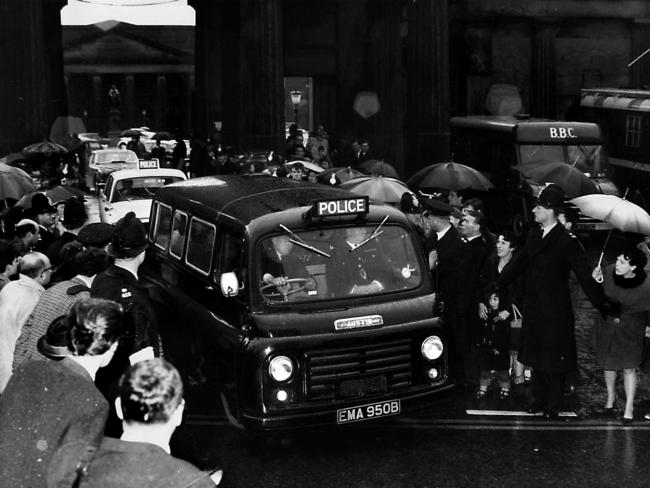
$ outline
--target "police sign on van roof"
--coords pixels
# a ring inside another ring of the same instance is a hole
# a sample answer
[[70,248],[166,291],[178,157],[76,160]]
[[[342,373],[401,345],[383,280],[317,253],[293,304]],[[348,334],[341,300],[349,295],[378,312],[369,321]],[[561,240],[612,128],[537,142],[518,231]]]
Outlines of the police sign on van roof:
[[369,210],[369,198],[365,196],[351,198],[316,201],[313,207],[314,216],[318,217],[337,216],[357,214],[366,214]]

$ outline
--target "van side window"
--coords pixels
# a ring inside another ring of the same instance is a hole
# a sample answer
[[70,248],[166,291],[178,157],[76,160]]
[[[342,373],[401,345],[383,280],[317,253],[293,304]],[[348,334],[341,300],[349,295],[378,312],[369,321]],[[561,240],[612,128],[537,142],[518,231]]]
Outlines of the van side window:
[[243,261],[243,242],[244,240],[242,236],[229,232],[221,233],[220,231],[221,243],[219,257],[219,273],[232,272],[234,271],[242,284],[245,280],[246,276],[244,268],[245,264]]
[[155,245],[163,249],[166,249],[169,243],[170,235],[170,228],[172,211],[170,207],[159,202],[156,214],[155,229]]
[[216,230],[215,226],[194,217],[190,220],[189,236],[185,263],[203,274],[208,275],[210,271],[212,262],[212,255],[214,246]]
[[188,218],[186,214],[180,211],[176,211],[173,218],[170,242],[169,253],[173,256],[180,259],[182,255],[185,239],[187,227],[187,222]]

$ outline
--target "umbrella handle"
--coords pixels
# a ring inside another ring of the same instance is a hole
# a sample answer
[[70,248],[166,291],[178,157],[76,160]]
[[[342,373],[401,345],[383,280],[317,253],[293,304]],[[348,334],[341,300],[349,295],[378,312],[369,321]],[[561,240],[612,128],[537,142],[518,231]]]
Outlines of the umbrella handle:
[[597,267],[600,267],[603,259],[605,250],[612,233],[613,228],[612,230],[611,228],[608,232],[600,255]]

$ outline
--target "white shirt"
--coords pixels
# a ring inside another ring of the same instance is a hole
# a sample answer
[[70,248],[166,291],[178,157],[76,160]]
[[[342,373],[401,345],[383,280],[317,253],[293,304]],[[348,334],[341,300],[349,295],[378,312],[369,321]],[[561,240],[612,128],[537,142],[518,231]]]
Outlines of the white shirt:
[[444,237],[451,227],[451,224],[448,224],[450,225],[441,231],[438,231],[436,232],[438,241],[439,241]]
[[466,240],[469,242],[481,236],[481,234],[479,234],[474,236],[468,237],[466,237]]
[[17,339],[21,333],[22,327],[34,309],[44,289],[37,281],[20,273],[18,280],[10,282],[0,290],[0,392],[3,391],[11,375],[14,351]]
[[542,232],[543,230],[542,237],[543,239],[557,224],[557,222],[555,222],[555,223],[551,225],[546,227],[542,227]]

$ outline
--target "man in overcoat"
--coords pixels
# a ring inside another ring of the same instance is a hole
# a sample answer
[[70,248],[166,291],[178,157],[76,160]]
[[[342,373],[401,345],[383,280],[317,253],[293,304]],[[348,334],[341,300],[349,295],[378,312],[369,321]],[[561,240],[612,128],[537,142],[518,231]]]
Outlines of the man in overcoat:
[[528,411],[532,413],[543,412],[547,419],[557,418],[562,398],[565,374],[577,368],[577,358],[573,310],[569,288],[569,272],[573,271],[591,303],[604,314],[604,296],[601,286],[592,279],[584,250],[576,237],[568,233],[558,221],[557,216],[564,203],[564,191],[558,186],[552,184],[543,189],[533,210],[536,222],[541,226],[529,232],[526,245],[504,269],[497,282],[497,286],[505,286],[520,275],[524,275],[525,291],[523,305],[523,317],[519,361],[533,367],[533,401]]
[[422,199],[421,203],[423,208],[422,219],[424,230],[426,237],[425,250],[428,256],[435,288],[444,303],[444,317],[452,336],[454,357],[453,361],[455,374],[457,381],[464,386],[471,386],[478,385],[478,372],[475,378],[467,363],[472,358],[468,355],[471,349],[469,315],[472,311],[466,309],[468,289],[463,285],[470,259],[468,245],[451,224],[449,218],[452,210],[450,206],[443,202],[432,199]]

